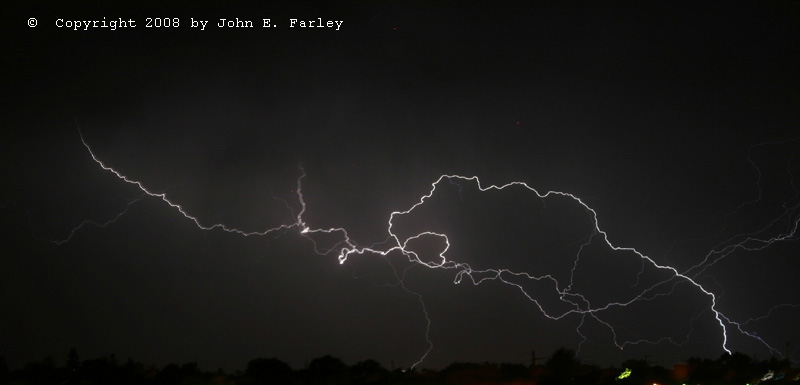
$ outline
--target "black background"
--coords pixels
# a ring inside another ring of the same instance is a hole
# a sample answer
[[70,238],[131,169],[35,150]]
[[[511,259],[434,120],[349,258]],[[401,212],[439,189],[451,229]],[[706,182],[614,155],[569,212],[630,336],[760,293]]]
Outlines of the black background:
[[[455,2],[368,2],[283,4],[187,2],[159,6],[135,1],[70,5],[32,2],[8,8],[3,23],[2,196],[2,257],[0,263],[0,351],[12,368],[47,355],[64,356],[74,346],[84,358],[111,354],[156,363],[198,361],[203,368],[240,369],[250,358],[275,356],[298,368],[320,355],[332,354],[349,363],[372,357],[387,366],[409,367],[426,353],[426,320],[418,297],[400,288],[393,272],[410,266],[402,256],[353,255],[341,266],[334,254],[322,256],[295,229],[250,237],[201,229],[156,197],[139,200],[119,220],[103,229],[88,225],[69,235],[85,218],[102,223],[114,217],[143,192],[101,169],[80,141],[79,130],[96,155],[108,165],[183,206],[205,226],[221,223],[250,232],[292,223],[299,206],[295,187],[303,166],[304,221],[312,228],[344,227],[361,246],[385,240],[390,212],[411,208],[443,173],[479,177],[484,185],[523,181],[541,193],[552,190],[572,193],[596,211],[600,225],[615,246],[631,247],[681,272],[701,262],[715,246],[740,242],[744,233],[763,239],[790,232],[796,220],[797,128],[800,121],[800,3],[793,1],[741,2],[507,2],[470,6]],[[693,355],[715,357],[722,355],[722,330],[710,309],[710,298],[688,283],[677,284],[672,295],[597,314],[615,327],[618,343],[643,339],[662,342],[615,347],[611,331],[592,318],[575,315],[551,321],[515,287],[494,282],[453,284],[456,270],[408,269],[404,286],[421,295],[429,316],[432,348],[421,366],[437,368],[454,361],[529,362],[531,349],[544,357],[560,346],[580,350],[579,359],[604,365],[646,356],[667,365]],[[591,234],[591,216],[572,199],[541,199],[519,188],[479,194],[473,182],[443,182],[428,206],[396,224],[399,235],[438,230],[450,236],[449,258],[480,268],[504,268],[554,276],[565,286],[580,243]],[[696,276],[697,282],[717,296],[717,309],[738,323],[770,313],[772,306],[797,303],[797,244],[783,241],[759,252],[736,251]],[[596,304],[629,298],[662,276],[630,252],[613,252],[595,242],[583,252],[574,287]],[[728,348],[763,357],[780,352],[798,360],[798,306],[783,306],[745,327],[778,351],[729,328]],[[136,29],[74,31],[55,27],[55,19],[88,20],[136,18]],[[564,310],[550,284],[523,283],[552,315]],[[343,20],[341,30],[288,28],[288,18],[311,19]],[[223,29],[212,26],[219,18],[254,19],[254,29]],[[145,29],[145,17],[180,17],[179,28]],[[416,247],[437,252],[444,246],[439,238],[427,238]],[[205,31],[189,28],[191,18],[211,20]],[[259,28],[261,18],[270,18],[276,28]],[[39,19],[36,29],[25,25],[30,16]]]

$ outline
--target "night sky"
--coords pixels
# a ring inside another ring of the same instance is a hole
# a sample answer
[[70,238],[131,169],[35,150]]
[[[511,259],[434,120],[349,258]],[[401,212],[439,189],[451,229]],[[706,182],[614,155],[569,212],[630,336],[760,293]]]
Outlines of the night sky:
[[[158,7],[125,0],[110,7],[101,2],[73,5],[33,2],[3,11],[3,108],[0,147],[2,246],[0,260],[0,352],[12,369],[52,354],[61,364],[73,346],[84,359],[109,355],[156,364],[197,361],[201,368],[238,370],[255,357],[276,357],[297,368],[328,353],[350,363],[373,358],[388,367],[441,368],[455,361],[530,363],[531,351],[545,358],[561,346],[577,351],[581,361],[611,366],[631,357],[669,366],[691,356],[716,358],[724,353],[722,323],[727,330],[727,348],[762,358],[773,356],[800,360],[799,213],[800,209],[800,2],[503,2],[468,7],[458,2],[325,2],[288,5],[249,3],[182,2]],[[410,210],[442,175],[479,176],[482,187],[519,181],[542,194],[552,191],[568,193],[544,198],[519,185],[481,193],[475,180],[444,178],[425,202],[406,215],[395,216],[391,230],[401,241],[425,231],[448,235],[447,268],[430,268],[409,258],[433,265],[446,245],[443,236],[423,235],[389,254],[355,253],[339,264],[343,232],[300,234],[302,229],[344,228],[355,246],[386,250],[394,245],[388,227],[391,212]],[[80,137],[101,162],[180,206],[204,227],[222,224],[248,233],[289,226],[265,235],[244,236],[217,229],[205,230],[160,199],[102,169]],[[136,19],[136,28],[74,30],[56,27],[56,20],[95,20]],[[289,28],[289,19],[342,21],[340,28]],[[146,28],[146,17],[179,18],[178,28]],[[255,28],[218,28],[218,20],[253,20]],[[204,31],[191,27],[191,19],[210,21]],[[639,251],[612,251],[597,225],[611,244]],[[302,175],[303,216],[297,184]],[[509,269],[499,276],[477,270]],[[265,17],[276,27],[261,28]]]

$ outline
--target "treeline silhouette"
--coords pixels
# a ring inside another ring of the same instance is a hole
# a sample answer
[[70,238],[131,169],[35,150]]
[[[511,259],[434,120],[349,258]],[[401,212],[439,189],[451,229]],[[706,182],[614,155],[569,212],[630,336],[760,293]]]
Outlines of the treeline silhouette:
[[28,364],[21,369],[10,371],[4,358],[0,356],[0,384],[118,384],[235,385],[273,384],[278,385],[307,384],[322,385],[397,384],[503,384],[574,385],[609,384],[619,385],[652,384],[665,385],[674,384],[697,385],[735,384],[739,385],[800,384],[800,370],[794,368],[789,360],[772,358],[765,361],[758,361],[742,353],[725,354],[715,360],[694,357],[668,368],[653,364],[645,359],[633,359],[625,361],[618,367],[603,368],[582,362],[576,358],[574,351],[562,348],[558,350],[542,363],[532,354],[531,365],[484,363],[454,363],[441,370],[388,370],[375,360],[365,360],[348,367],[341,359],[328,355],[314,359],[301,369],[293,369],[287,363],[275,358],[259,358],[249,361],[244,372],[226,373],[222,369],[210,372],[198,370],[197,363],[169,364],[161,368],[136,362],[130,358],[120,364],[114,355],[81,361],[74,348],[68,353],[65,366],[57,366],[52,357]]

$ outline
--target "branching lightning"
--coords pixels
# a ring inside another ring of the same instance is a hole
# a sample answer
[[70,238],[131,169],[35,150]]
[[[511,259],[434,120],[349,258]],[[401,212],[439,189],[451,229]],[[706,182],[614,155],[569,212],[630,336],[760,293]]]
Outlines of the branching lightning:
[[[219,229],[231,233],[235,233],[246,237],[259,235],[262,236],[280,230],[301,226],[300,218],[303,213],[298,214],[298,222],[290,225],[284,225],[258,232],[249,232],[229,227],[223,224],[213,224],[209,226],[203,225],[198,218],[187,213],[181,205],[173,202],[167,198],[166,193],[158,193],[148,190],[141,182],[131,179],[108,166],[98,159],[83,137],[82,132],[79,131],[82,143],[86,147],[94,161],[103,169],[112,173],[122,180],[130,184],[137,186],[141,191],[150,196],[160,199],[171,207],[175,209],[186,218],[194,222],[197,227],[203,230],[210,230]],[[298,193],[301,199],[303,198],[298,189]]]
[[[685,343],[669,337],[657,339],[620,340],[614,325],[604,318],[604,312],[673,294],[677,285],[687,285],[707,298],[710,304],[705,310],[693,318],[692,322],[708,311],[713,316],[722,340],[721,349],[731,354],[728,335],[732,328],[743,335],[755,339],[777,355],[782,354],[751,330],[746,329],[747,324],[761,318],[753,318],[739,323],[723,313],[717,303],[719,295],[699,282],[698,277],[710,267],[737,251],[763,250],[779,242],[797,239],[800,226],[800,201],[796,196],[784,203],[782,215],[759,230],[730,237],[713,248],[696,264],[683,271],[657,261],[634,248],[615,245],[600,224],[597,211],[577,196],[567,192],[555,191],[540,192],[524,182],[516,181],[500,185],[486,185],[476,176],[442,175],[430,185],[430,190],[408,208],[391,212],[386,223],[387,237],[384,241],[367,246],[358,245],[350,236],[345,228],[312,228],[304,219],[307,208],[302,189],[302,183],[306,173],[301,166],[295,193],[301,209],[295,214],[287,201],[285,206],[292,211],[294,221],[261,231],[244,231],[220,223],[206,224],[162,193],[151,191],[141,183],[108,166],[98,158],[79,130],[81,141],[95,162],[103,169],[125,182],[134,185],[147,196],[159,199],[191,221],[201,230],[219,230],[244,236],[263,236],[277,231],[294,229],[303,237],[312,243],[314,251],[321,255],[335,255],[341,265],[354,255],[372,255],[386,258],[391,254],[405,256],[412,266],[455,271],[454,283],[459,284],[466,278],[474,285],[492,281],[511,286],[538,308],[542,315],[552,320],[560,320],[573,314],[581,319],[576,331],[582,338],[581,345],[587,338],[580,331],[588,317],[607,328],[613,336],[614,344],[620,349],[640,343],[655,344],[665,342],[680,344]],[[395,219],[411,214],[431,200],[443,183],[455,185],[462,200],[462,185],[473,185],[481,192],[518,189],[541,201],[554,197],[564,198],[577,205],[587,214],[591,223],[591,232],[584,239],[575,255],[568,283],[561,282],[551,274],[536,274],[499,267],[478,269],[449,255],[451,240],[447,234],[431,231],[423,231],[404,238],[395,231]],[[635,256],[642,262],[642,269],[631,288],[642,286],[639,277],[647,267],[666,274],[666,278],[639,290],[628,298],[597,304],[592,303],[585,294],[574,290],[574,275],[586,248],[597,242],[612,252]],[[551,283],[556,295],[565,305],[565,309],[555,310],[543,304],[538,295],[518,282],[526,280]],[[426,333],[428,348],[411,367],[419,365],[434,348],[429,335],[431,322],[422,295],[407,288],[404,282],[406,270],[400,274],[390,263],[399,287],[418,298],[427,322]],[[420,239],[440,240],[446,246],[433,258],[423,258],[408,245]],[[106,223],[85,221],[71,231],[68,237],[54,243],[59,244],[67,242],[85,225],[107,226],[120,218],[137,199],[128,203],[124,211]],[[321,247],[314,239],[315,234],[336,235],[340,240],[330,247]],[[765,235],[779,223],[786,223],[785,230],[773,235]],[[797,304],[780,304],[770,309],[769,313],[778,308],[798,308]],[[759,187],[758,198],[739,207],[756,202],[762,197]],[[761,172],[755,167],[760,181]],[[748,153],[748,160],[755,166]]]
[[49,239],[37,235],[31,222],[30,214],[24,208],[12,203],[8,202],[1,206],[0,207],[5,208],[8,206],[15,206],[20,209],[23,210],[28,218],[28,225],[31,230],[32,237],[40,241],[51,243],[57,245],[61,245],[68,242],[81,230],[90,226],[98,228],[105,228],[115,223],[128,212],[133,205],[141,201],[144,197],[143,196],[128,200],[124,207],[124,209],[106,221],[100,222],[95,220],[89,219],[82,220],[79,224],[72,228],[68,234],[63,239]]
[[129,211],[130,207],[144,198],[140,197],[135,199],[130,200],[125,206],[124,210],[119,213],[110,219],[106,221],[101,223],[93,220],[84,220],[78,225],[71,230],[67,237],[63,238],[65,239],[51,241],[55,244],[60,245],[69,242],[78,231],[87,226],[92,226],[100,228],[104,228],[108,226],[113,224]]

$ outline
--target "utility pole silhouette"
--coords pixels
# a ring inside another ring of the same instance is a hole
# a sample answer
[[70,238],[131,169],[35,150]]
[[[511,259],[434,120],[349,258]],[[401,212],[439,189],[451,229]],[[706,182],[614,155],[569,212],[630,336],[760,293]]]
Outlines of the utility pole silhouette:
[[543,357],[537,357],[534,349],[531,352],[531,368],[532,368],[536,367],[537,363],[537,361],[540,361],[544,359]]

